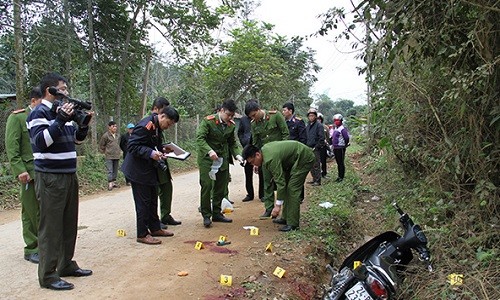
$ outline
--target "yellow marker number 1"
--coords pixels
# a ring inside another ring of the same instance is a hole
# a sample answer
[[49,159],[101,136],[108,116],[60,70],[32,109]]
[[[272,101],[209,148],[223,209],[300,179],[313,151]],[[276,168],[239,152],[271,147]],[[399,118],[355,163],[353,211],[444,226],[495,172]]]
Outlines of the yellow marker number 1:
[[232,286],[232,276],[226,275],[222,275],[221,273],[220,278],[220,284],[226,286]]

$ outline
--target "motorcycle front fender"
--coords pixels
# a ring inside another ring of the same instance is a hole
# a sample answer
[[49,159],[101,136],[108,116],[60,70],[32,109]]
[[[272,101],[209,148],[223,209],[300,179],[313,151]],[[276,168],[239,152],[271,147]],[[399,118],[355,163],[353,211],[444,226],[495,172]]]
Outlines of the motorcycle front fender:
[[392,242],[400,238],[401,236],[395,232],[391,231],[387,231],[373,238],[367,242],[357,249],[347,257],[339,268],[341,271],[345,266],[352,269],[355,261],[362,261],[371,256],[378,247],[382,242]]

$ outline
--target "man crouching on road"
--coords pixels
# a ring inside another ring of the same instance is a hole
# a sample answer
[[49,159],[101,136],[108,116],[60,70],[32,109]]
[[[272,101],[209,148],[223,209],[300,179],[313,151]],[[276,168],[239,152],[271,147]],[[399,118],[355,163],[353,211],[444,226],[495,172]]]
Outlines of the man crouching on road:
[[249,163],[255,166],[261,167],[271,174],[277,186],[277,199],[271,214],[274,217],[278,216],[284,203],[284,207],[281,219],[276,219],[275,223],[285,225],[278,230],[285,232],[298,229],[300,218],[300,207],[301,193],[307,175],[315,161],[315,156],[311,148],[295,140],[288,140],[286,141],[280,141],[270,142],[266,144],[260,149],[253,145],[249,145],[244,148],[242,156]]

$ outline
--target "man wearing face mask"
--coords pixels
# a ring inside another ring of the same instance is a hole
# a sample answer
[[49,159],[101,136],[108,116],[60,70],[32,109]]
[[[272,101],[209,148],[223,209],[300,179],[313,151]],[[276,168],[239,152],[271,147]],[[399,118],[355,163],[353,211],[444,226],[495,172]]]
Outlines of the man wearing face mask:
[[[197,144],[198,156],[197,161],[199,168],[201,192],[200,193],[200,210],[203,217],[203,224],[207,229],[212,225],[212,221],[228,223],[232,222],[232,219],[226,218],[221,211],[221,205],[227,186],[229,178],[229,165],[230,157],[235,157],[240,163],[244,162],[241,156],[241,151],[237,145],[234,132],[236,127],[233,118],[237,108],[234,100],[227,100],[223,102],[220,110],[216,113],[208,116],[203,119],[197,131]],[[210,200],[212,197],[212,205]]]
[[343,181],[345,173],[345,157],[346,149],[349,145],[350,137],[349,139],[349,134],[347,130],[343,125],[343,116],[340,114],[336,114],[333,118],[334,124],[334,128],[332,134],[332,144],[336,162],[338,170],[338,177],[335,182],[339,182]]

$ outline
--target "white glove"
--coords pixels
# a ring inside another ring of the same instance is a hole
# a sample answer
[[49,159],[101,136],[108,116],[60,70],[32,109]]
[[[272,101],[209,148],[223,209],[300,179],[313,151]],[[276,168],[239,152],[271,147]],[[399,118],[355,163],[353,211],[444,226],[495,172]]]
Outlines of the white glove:
[[244,161],[241,155],[237,155],[236,158],[242,165],[244,162]]
[[215,181],[216,179],[216,172],[218,171],[211,170],[208,174],[210,178],[210,179]]

